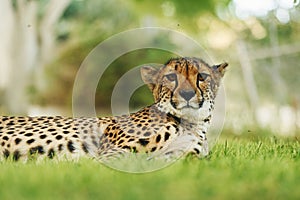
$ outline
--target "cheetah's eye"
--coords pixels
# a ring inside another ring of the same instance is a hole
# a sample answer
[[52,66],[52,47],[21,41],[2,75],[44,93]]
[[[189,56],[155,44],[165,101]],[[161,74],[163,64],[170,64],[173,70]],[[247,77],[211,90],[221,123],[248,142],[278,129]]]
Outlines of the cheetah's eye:
[[201,82],[205,81],[209,75],[210,74],[203,73],[199,73],[197,78],[199,83],[199,80]]
[[176,74],[174,73],[169,74],[165,75],[168,80],[172,82],[176,80],[177,78]]

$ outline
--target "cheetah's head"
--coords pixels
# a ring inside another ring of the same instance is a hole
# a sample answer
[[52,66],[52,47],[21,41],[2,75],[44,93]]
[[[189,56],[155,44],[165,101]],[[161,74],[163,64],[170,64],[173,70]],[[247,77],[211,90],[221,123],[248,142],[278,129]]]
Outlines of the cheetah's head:
[[194,58],[175,58],[177,59],[172,59],[159,69],[153,67],[147,66],[142,67],[141,72],[143,81],[148,85],[154,96],[155,101],[160,109],[164,112],[169,113],[175,116],[183,119],[202,120],[210,116],[213,109],[214,101],[221,79],[225,72],[225,68],[229,65],[225,63],[218,65],[210,66],[200,59]]

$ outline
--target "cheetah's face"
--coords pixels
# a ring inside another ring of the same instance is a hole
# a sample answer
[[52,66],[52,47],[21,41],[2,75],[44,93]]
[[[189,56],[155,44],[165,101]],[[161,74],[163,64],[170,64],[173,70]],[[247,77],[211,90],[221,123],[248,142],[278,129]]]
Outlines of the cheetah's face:
[[216,65],[211,67],[200,59],[194,58],[180,58],[176,59],[172,59],[160,69],[156,69],[152,67],[143,67],[141,71],[144,82],[147,83],[153,94],[155,99],[155,102],[159,104],[164,111],[182,118],[190,118],[203,119],[209,117],[210,113],[213,108],[214,101],[220,81],[224,73],[227,63]]

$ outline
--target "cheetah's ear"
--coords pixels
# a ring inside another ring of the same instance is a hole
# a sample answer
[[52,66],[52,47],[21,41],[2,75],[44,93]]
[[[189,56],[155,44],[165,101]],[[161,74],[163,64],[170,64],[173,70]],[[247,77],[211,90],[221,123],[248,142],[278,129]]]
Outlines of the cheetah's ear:
[[156,80],[158,73],[159,70],[158,69],[151,66],[142,66],[140,72],[141,70],[141,76],[144,83],[147,84],[150,90],[153,91],[154,88],[156,84]]
[[218,72],[222,75],[220,76],[224,76],[226,67],[228,66],[228,63],[224,62],[226,63],[218,64],[220,65],[215,65],[211,68],[215,69],[213,70]]

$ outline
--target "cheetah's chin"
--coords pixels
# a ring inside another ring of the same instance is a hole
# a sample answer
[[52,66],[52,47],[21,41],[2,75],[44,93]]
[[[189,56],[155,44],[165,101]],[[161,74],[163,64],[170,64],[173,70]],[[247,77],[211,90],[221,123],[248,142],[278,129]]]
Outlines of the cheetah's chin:
[[177,109],[180,110],[187,109],[196,110],[200,110],[198,109],[202,108],[203,104],[202,100],[200,103],[193,103],[195,102],[189,103],[185,103],[182,105],[177,106]]
[[188,109],[197,110],[200,108],[198,107],[188,105],[184,105],[186,106],[183,106],[177,109],[179,110]]

